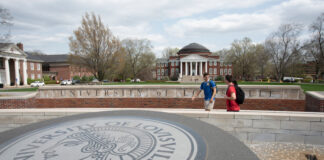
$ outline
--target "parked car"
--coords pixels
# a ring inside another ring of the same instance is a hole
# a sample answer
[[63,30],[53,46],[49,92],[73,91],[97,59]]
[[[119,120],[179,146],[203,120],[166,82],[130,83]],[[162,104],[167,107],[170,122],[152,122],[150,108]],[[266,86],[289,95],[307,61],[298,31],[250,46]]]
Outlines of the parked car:
[[34,87],[45,86],[45,83],[40,81],[36,81],[31,83],[31,87]]
[[303,78],[295,77],[283,77],[283,81],[286,82],[295,82],[299,80],[303,80]]
[[134,79],[131,80],[131,82],[140,82],[141,80],[137,78],[136,80]]
[[70,80],[63,80],[62,82],[61,80],[61,85],[71,85],[72,83],[72,81]]
[[96,79],[94,79],[90,82],[96,83],[100,82]]
[[82,83],[81,82],[80,80],[72,80],[72,85],[74,85],[78,83]]

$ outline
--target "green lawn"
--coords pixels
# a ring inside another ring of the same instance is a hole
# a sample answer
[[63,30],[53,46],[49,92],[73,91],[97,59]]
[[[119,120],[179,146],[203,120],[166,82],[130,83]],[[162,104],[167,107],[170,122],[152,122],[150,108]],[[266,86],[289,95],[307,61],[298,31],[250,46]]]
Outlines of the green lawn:
[[[286,83],[270,82],[272,83],[264,82],[239,82],[239,85],[300,85],[304,91],[324,91],[324,84],[316,84],[298,83]],[[197,83],[181,83],[181,84],[178,82],[140,82],[136,83],[130,82],[115,82],[113,83],[106,83],[103,85],[197,85]],[[226,84],[223,82],[217,82],[217,84],[224,85]],[[198,84],[200,84],[199,82]]]
[[0,92],[31,92],[36,91],[39,89],[36,87],[32,88],[19,88],[5,89],[1,89]]

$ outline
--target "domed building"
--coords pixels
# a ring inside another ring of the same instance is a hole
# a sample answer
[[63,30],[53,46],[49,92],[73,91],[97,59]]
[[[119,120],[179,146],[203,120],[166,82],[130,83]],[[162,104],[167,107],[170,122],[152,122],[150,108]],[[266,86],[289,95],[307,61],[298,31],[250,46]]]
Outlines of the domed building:
[[187,82],[196,82],[201,81],[204,73],[208,72],[210,76],[213,80],[219,76],[232,75],[232,64],[225,64],[223,60],[218,56],[212,55],[209,49],[200,44],[196,43],[190,43],[178,51],[177,56],[170,56],[168,59],[164,58],[157,59],[156,70],[154,77],[158,80],[166,79],[167,78],[171,79],[178,78],[178,81]]

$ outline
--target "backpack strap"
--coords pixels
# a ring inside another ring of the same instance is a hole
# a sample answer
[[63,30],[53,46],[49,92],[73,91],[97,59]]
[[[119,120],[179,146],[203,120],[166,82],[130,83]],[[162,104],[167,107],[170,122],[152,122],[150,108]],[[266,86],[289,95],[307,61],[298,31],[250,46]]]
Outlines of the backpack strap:
[[[216,93],[218,93],[218,91],[219,91],[217,86],[216,83],[215,81]],[[211,82],[212,80],[209,81],[210,86],[211,86]],[[213,89],[212,86],[211,89]]]
[[[215,81],[216,93],[218,93],[218,88],[216,84],[216,83]],[[213,80],[209,80],[209,85],[211,86],[211,81]],[[213,90],[213,88],[211,87],[210,88]]]

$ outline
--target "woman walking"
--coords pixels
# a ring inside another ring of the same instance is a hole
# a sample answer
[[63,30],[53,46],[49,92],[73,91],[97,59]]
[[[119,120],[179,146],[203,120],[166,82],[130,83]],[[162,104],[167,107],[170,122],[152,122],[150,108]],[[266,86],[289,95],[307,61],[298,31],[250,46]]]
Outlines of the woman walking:
[[228,86],[228,88],[225,96],[223,97],[226,99],[227,111],[238,112],[240,111],[240,107],[238,103],[236,102],[237,94],[236,90],[234,85],[237,85],[236,81],[234,81],[231,75],[226,75],[225,77],[225,81]]

